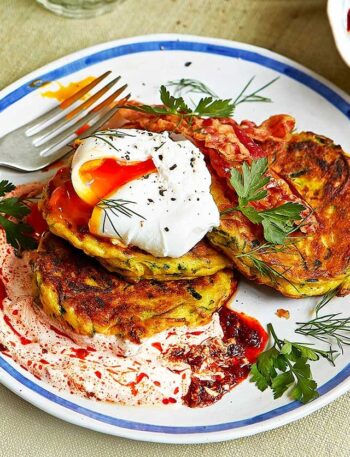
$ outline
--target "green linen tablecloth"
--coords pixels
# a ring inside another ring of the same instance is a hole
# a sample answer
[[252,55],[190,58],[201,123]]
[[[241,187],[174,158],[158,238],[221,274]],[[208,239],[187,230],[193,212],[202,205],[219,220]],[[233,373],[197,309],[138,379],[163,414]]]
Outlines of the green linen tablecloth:
[[[0,0],[0,89],[31,71],[59,57],[88,46],[119,38],[151,33],[172,32],[193,34],[231,39],[262,46],[296,60],[329,79],[349,93],[350,89],[350,70],[341,60],[335,48],[326,14],[326,2],[321,0],[124,0],[117,4],[113,13],[93,19],[81,21],[61,18],[46,11],[32,0]],[[136,442],[100,434],[71,425],[52,417],[28,404],[4,388],[0,386],[0,456],[50,457],[73,456],[116,456],[121,457],[139,455],[158,457],[165,455],[169,457],[181,456],[202,457],[219,455],[223,457],[250,456],[303,457],[350,456],[350,394],[345,395],[330,405],[300,421],[273,431],[242,439],[218,444],[177,446]]]

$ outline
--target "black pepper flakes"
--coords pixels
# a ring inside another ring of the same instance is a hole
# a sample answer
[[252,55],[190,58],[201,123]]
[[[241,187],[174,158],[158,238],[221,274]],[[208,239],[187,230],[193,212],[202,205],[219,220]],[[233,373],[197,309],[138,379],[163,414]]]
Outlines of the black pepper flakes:
[[171,171],[174,170],[176,167],[177,169],[177,165],[175,164],[174,164],[169,168]]
[[164,231],[169,232],[169,228],[168,227],[164,227]]

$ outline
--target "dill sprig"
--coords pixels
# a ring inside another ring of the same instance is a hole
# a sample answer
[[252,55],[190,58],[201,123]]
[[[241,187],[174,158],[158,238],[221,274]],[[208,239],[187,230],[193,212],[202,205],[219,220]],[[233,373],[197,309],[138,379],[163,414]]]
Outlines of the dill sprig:
[[182,79],[168,81],[166,85],[167,87],[171,87],[175,88],[174,95],[178,96],[182,96],[188,93],[196,93],[209,96],[215,98],[220,98],[215,92],[202,82],[196,79],[184,78],[180,78]]
[[296,331],[296,333],[311,337],[329,344],[334,340],[343,353],[343,345],[350,345],[350,317],[340,317],[342,313],[334,313],[321,316],[317,316],[306,323],[296,323],[301,326]]
[[[205,84],[197,79],[181,78],[182,79],[167,81],[169,82],[165,86],[174,88],[174,95],[181,96],[191,93],[203,94],[215,98],[219,98],[219,96],[210,88]],[[267,83],[256,89],[251,92],[247,93],[252,84],[255,79],[253,75],[233,101],[233,105],[236,107],[240,104],[244,103],[259,102],[270,103],[272,99],[260,94],[280,78],[278,76]]]
[[102,199],[96,206],[103,210],[104,214],[102,228],[103,233],[107,222],[108,221],[119,238],[122,238],[116,227],[109,213],[117,217],[124,216],[131,218],[132,216],[136,216],[146,221],[146,218],[129,207],[130,204],[136,204],[136,202],[127,200],[119,199]]
[[234,105],[238,106],[239,104],[253,102],[260,102],[269,103],[272,101],[271,98],[261,95],[262,91],[270,86],[280,78],[277,77],[250,93],[245,93],[251,85],[255,78],[254,75],[247,83],[242,90],[233,101]]
[[324,308],[336,295],[339,290],[339,286],[327,292],[316,306],[315,309],[315,317],[307,322],[297,322],[298,327],[296,333],[311,337],[331,345],[335,342],[342,353],[343,353],[343,345],[350,345],[350,317],[341,317],[343,313],[332,313],[324,315],[320,315],[320,310]]
[[335,288],[330,290],[324,295],[320,301],[316,306],[315,309],[316,316],[317,316],[320,310],[326,305],[336,296],[339,289],[339,287],[337,287]]
[[[272,284],[277,284],[279,279],[283,280],[290,284],[297,292],[299,292],[297,288],[284,274],[290,269],[285,266],[285,271],[282,273],[277,270],[271,266],[261,259],[260,259],[255,255],[263,245],[261,247],[255,248],[247,252],[243,252],[240,254],[236,255],[236,258],[248,258],[260,275],[267,277],[271,280]],[[274,252],[277,252],[277,248],[271,244],[265,243],[266,249],[273,249]],[[260,253],[267,253],[267,251]]]

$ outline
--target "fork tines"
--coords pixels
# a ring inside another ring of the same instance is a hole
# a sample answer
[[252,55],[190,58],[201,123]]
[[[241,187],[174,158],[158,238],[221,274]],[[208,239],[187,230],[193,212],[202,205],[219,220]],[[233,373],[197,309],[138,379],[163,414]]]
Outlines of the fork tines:
[[[40,153],[42,155],[46,155],[56,150],[58,146],[64,143],[66,144],[79,136],[79,131],[84,125],[87,128],[97,128],[97,122],[100,126],[102,118],[108,120],[117,110],[111,106],[127,87],[127,83],[118,88],[111,94],[107,98],[103,98],[116,84],[121,79],[120,75],[105,85],[94,94],[86,97],[89,92],[112,72],[108,71],[78,91],[59,105],[28,124],[24,134],[32,139],[34,147],[42,146]],[[96,105],[96,102],[102,99],[103,101]],[[75,104],[83,99],[77,107]],[[111,109],[114,111],[112,114]]]

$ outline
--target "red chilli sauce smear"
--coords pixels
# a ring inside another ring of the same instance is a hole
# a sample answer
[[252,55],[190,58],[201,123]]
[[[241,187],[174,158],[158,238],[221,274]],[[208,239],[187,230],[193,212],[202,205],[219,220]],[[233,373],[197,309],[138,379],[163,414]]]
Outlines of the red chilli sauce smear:
[[[0,276],[0,309],[3,310],[3,301],[7,296],[5,287],[3,282]],[[0,352],[3,352],[7,350],[7,348],[3,345],[0,342]]]
[[32,343],[32,341],[22,336],[13,326],[10,321],[10,320],[6,314],[4,317],[4,320],[5,322],[15,335],[19,338],[22,345],[27,345]]
[[[178,347],[172,348],[168,354],[170,360],[177,361],[182,361],[190,365],[192,373],[190,386],[183,400],[188,407],[205,407],[216,402],[248,376],[251,365],[255,362],[257,357],[263,350],[269,337],[266,332],[257,320],[244,314],[231,310],[224,306],[219,312],[220,325],[223,331],[223,344],[214,338],[207,343],[207,348],[203,352],[203,345],[194,345],[187,348]],[[200,378],[201,366],[205,366],[205,372],[213,373],[210,377]]]
[[48,226],[41,213],[38,208],[38,204],[34,203],[31,207],[31,211],[28,216],[27,215],[26,222],[33,228],[33,232],[32,235],[35,239],[39,239],[42,234],[46,231],[48,230]]
[[350,7],[347,14],[347,31],[350,32]]
[[[12,331],[20,340],[21,344],[24,345],[30,344],[33,342],[28,339],[22,336],[13,326],[8,316],[4,315],[3,317],[4,321],[7,325]],[[0,309],[3,310],[3,302],[7,295],[5,287],[0,275]],[[2,352],[8,349],[4,346],[0,344],[0,351]]]

